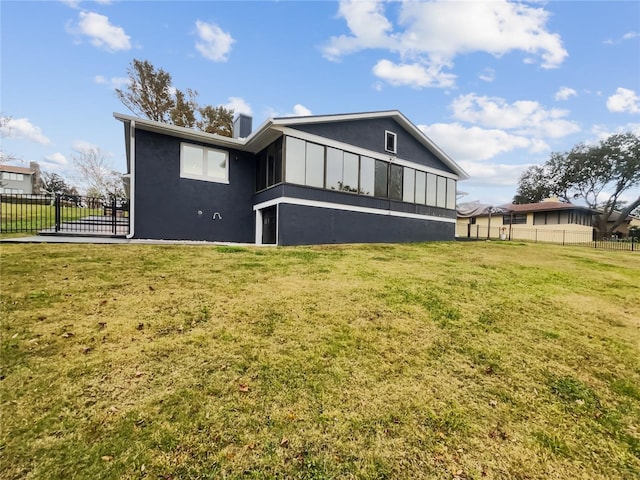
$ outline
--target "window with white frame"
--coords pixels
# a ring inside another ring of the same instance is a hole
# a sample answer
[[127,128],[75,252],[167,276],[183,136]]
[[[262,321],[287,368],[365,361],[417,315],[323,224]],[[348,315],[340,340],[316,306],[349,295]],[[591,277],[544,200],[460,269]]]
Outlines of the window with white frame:
[[397,135],[394,133],[390,131],[385,131],[385,150],[388,152],[393,153],[397,153]]
[[180,162],[180,177],[213,182],[228,183],[228,167],[229,163],[228,152],[220,150],[212,149],[193,144],[181,143]]

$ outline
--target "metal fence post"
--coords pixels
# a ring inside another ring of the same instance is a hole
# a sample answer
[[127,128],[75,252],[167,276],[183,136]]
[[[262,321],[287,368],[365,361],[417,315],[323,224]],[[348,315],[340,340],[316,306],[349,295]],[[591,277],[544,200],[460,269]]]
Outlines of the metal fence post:
[[112,223],[112,231],[115,236],[117,232],[116,217],[116,200],[115,195],[112,199],[111,205]]
[[61,198],[59,194],[56,194],[55,197],[54,207],[55,217],[55,232],[59,232],[60,231],[61,223]]

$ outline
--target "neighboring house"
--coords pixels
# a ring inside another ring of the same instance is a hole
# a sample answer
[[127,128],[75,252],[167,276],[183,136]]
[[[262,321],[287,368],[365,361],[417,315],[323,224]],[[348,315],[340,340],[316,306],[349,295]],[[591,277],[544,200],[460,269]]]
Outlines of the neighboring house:
[[113,116],[124,123],[127,152],[127,190],[130,195],[131,238],[201,240],[284,245],[385,242],[405,242],[454,239],[456,216],[456,181],[467,178],[466,173],[399,111],[378,112],[269,119],[252,133],[250,116],[239,115],[234,123],[234,139],[119,114]]
[[[630,229],[632,226],[640,227],[640,219],[633,216],[629,215],[613,230],[613,236],[620,238],[628,238]],[[622,213],[614,211],[611,214],[608,220],[608,229],[618,220]]]
[[33,178],[34,172],[29,168],[7,165],[0,165],[0,193],[9,194],[33,194]]
[[550,198],[539,203],[503,205],[499,207],[488,207],[484,209],[474,208],[458,208],[457,236],[461,237],[498,238],[502,237],[513,239],[544,241],[561,243],[565,241],[579,242],[592,240],[593,234],[593,217],[597,212],[587,207],[561,202],[556,198]]

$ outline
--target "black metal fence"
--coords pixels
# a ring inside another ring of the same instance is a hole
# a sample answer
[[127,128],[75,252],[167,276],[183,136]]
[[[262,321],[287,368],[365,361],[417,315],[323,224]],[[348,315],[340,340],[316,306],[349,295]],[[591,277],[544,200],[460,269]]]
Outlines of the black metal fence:
[[108,199],[79,196],[57,195],[0,194],[0,233],[37,233],[45,235],[66,234],[108,236],[125,236],[129,231],[129,201],[125,198],[116,198]]
[[471,224],[457,225],[456,237],[460,238],[508,240],[553,243],[563,245],[582,246],[599,249],[630,251],[640,251],[640,242],[637,238],[597,237],[592,229],[583,231],[552,229],[536,229],[515,227],[509,230],[509,227],[499,226],[489,228],[485,225]]

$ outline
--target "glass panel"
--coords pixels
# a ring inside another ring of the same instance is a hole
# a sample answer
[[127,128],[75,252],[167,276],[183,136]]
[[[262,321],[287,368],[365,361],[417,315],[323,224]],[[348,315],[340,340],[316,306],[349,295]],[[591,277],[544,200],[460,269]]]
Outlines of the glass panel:
[[218,151],[214,150],[207,150],[207,172],[205,176],[218,179],[227,179],[227,152]]
[[437,201],[436,205],[439,207],[446,207],[446,177],[437,176]]
[[267,185],[271,186],[275,184],[275,145],[273,144],[267,148]]
[[332,190],[342,190],[343,180],[343,151],[333,148],[327,147],[326,170],[326,188]]
[[282,182],[282,153],[283,139],[281,136],[275,143],[275,164],[274,183],[277,184]]
[[265,150],[259,154],[256,164],[256,191],[264,190],[267,186],[266,155]]
[[414,193],[415,189],[415,170],[410,168],[404,168],[403,181],[403,202],[409,202],[414,203],[415,199]]
[[375,162],[373,158],[361,156],[360,161],[360,194],[372,196],[374,195],[375,173]]
[[456,181],[453,179],[447,179],[447,193],[446,208],[451,209],[456,209]]
[[306,168],[305,185],[322,188],[324,187],[324,146],[311,143],[306,143]]
[[427,175],[426,192],[426,205],[436,206],[436,175],[428,173]]
[[415,202],[424,205],[426,202],[426,173],[422,171],[416,171],[416,184],[415,188],[416,194]]
[[305,142],[296,138],[288,137],[286,139],[286,161],[285,165],[286,177],[286,181],[291,183],[304,184],[305,180]]
[[204,175],[203,162],[203,148],[182,144],[182,173],[189,175],[196,175],[200,176]]
[[346,152],[344,152],[343,177],[343,183],[342,187],[343,191],[358,193],[359,159],[358,155]]
[[375,181],[374,196],[379,197],[387,197],[388,193],[388,164],[383,161],[375,160]]
[[402,191],[403,181],[402,177],[403,171],[403,167],[397,165],[391,164],[389,172],[390,177],[389,180],[389,195],[390,199],[399,201],[402,200]]

